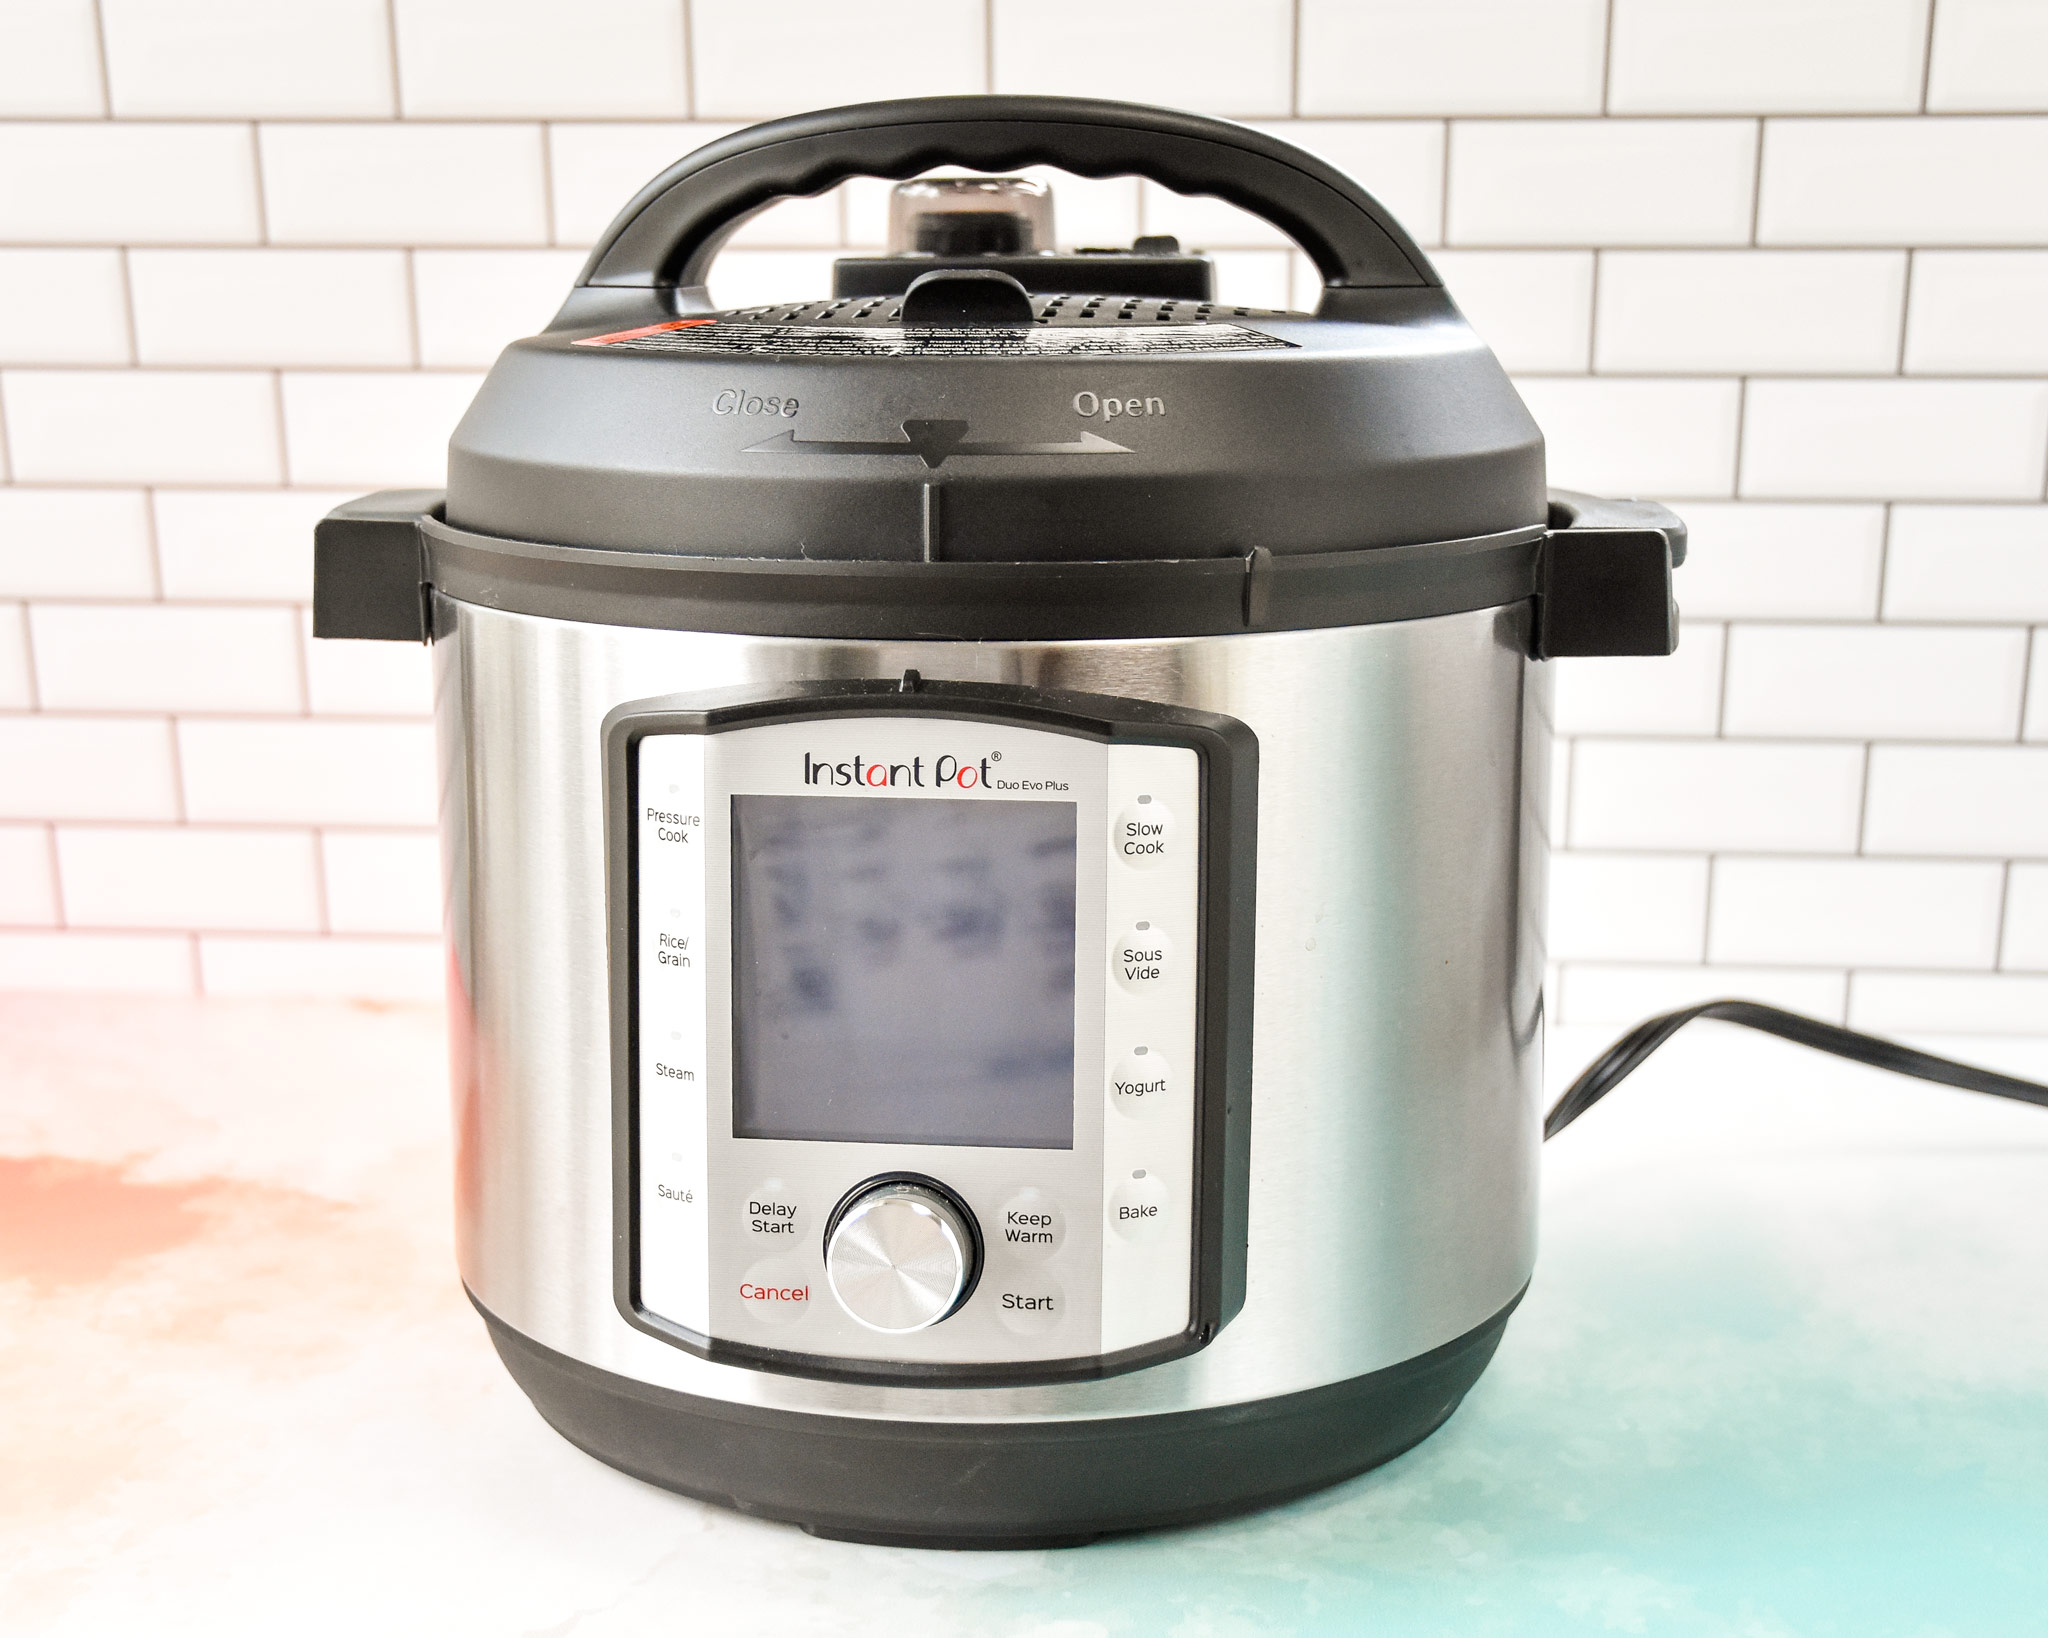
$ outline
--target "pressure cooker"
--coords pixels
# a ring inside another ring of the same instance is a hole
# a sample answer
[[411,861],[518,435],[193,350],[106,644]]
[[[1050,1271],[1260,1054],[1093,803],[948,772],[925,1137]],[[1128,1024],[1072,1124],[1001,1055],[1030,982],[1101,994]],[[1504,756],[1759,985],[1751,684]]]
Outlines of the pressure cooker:
[[[500,356],[450,441],[446,492],[382,493],[337,509],[317,530],[316,635],[432,644],[439,743],[461,1277],[504,1363],[545,1419],[587,1453],[655,1484],[840,1538],[922,1545],[1041,1545],[1218,1516],[1310,1491],[1384,1462],[1441,1426],[1483,1370],[1533,1272],[1552,656],[1670,653],[1684,526],[1658,506],[1547,492],[1540,430],[1411,237],[1351,178],[1281,140],[1221,121],[1102,101],[972,96],[863,105],[762,124],[700,148],[644,187],[604,234],[555,321]],[[1250,210],[1293,239],[1325,281],[1313,314],[1219,300],[1210,262],[1166,238],[1062,254],[1037,167],[1145,179]],[[862,176],[897,180],[888,255],[846,258],[818,298],[720,310],[705,285],[720,244],[758,210]]]

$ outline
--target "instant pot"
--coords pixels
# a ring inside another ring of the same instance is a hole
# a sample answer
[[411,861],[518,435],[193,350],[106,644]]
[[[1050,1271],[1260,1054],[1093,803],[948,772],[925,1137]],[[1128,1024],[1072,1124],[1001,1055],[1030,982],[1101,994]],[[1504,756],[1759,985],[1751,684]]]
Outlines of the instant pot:
[[[317,533],[316,634],[433,644],[450,946],[460,1272],[505,1364],[549,1423],[592,1455],[654,1483],[836,1537],[930,1545],[1024,1545],[1197,1520],[1303,1493],[1383,1462],[1439,1427],[1482,1371],[1532,1273],[1539,1127],[1550,656],[1669,653],[1683,526],[1659,507],[1546,492],[1541,433],[1410,237],[1347,176],[1277,139],[1211,119],[1103,102],[985,97],[873,104],[755,126],[689,155],[626,205],[547,332],[506,349],[451,440],[447,492],[375,495],[334,512]],[[1313,314],[1219,302],[1208,262],[1168,239],[1060,254],[1044,187],[1002,174],[1040,165],[1221,197],[1284,230],[1325,280]],[[704,287],[717,248],[751,214],[856,177],[901,178],[888,256],[846,259],[818,299],[720,311]]]

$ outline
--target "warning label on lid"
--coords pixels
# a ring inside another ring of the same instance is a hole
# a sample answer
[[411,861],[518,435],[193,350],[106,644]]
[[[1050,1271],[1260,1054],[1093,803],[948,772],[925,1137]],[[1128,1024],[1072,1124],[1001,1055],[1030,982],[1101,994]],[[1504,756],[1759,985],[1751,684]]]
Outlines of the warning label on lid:
[[687,356],[762,356],[784,358],[868,357],[1105,357],[1289,349],[1295,344],[1238,325],[1215,323],[1175,324],[1149,328],[1134,326],[1035,326],[1029,329],[783,325],[694,317],[578,341],[574,344]]

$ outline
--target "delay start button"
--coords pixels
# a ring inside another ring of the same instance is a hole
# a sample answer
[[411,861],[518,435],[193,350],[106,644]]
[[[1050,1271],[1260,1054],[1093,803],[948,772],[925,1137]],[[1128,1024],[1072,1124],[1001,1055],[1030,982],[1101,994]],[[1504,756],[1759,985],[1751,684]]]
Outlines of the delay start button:
[[1155,922],[1139,921],[1115,942],[1112,954],[1116,979],[1126,990],[1136,993],[1151,993],[1162,988],[1172,970],[1172,942]]
[[766,1179],[749,1193],[744,1203],[745,1230],[750,1241],[767,1246],[780,1242],[793,1244],[799,1232],[799,1207],[790,1199],[787,1187],[779,1178]]
[[1154,1238],[1162,1229],[1169,1206],[1168,1190],[1162,1181],[1145,1170],[1135,1170],[1115,1188],[1111,1196],[1109,1207],[1110,1224],[1117,1234],[1130,1241],[1143,1242]]
[[1149,794],[1141,794],[1116,817],[1112,848],[1120,861],[1135,868],[1152,868],[1172,856],[1173,817],[1165,805]]

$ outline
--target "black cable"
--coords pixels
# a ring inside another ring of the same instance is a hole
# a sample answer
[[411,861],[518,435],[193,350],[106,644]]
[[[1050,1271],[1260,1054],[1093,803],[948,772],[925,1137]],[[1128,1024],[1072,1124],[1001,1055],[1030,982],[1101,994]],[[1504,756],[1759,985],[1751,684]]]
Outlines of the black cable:
[[2048,1086],[1961,1063],[1761,1003],[1726,998],[1655,1016],[1632,1028],[1580,1074],[1546,1116],[1543,1133],[1546,1140],[1556,1136],[1642,1064],[1662,1044],[1691,1020],[1705,1017],[1742,1025],[1848,1059],[1928,1081],[2048,1107]]

